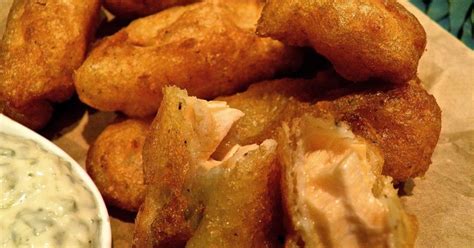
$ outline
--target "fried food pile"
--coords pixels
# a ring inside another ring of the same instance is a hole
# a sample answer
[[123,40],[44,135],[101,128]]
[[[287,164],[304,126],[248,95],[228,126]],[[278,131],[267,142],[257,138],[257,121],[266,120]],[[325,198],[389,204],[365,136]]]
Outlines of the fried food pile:
[[[344,123],[346,129],[350,128],[366,144],[376,153],[377,163],[373,164],[375,176],[384,180],[382,186],[374,183],[367,185],[390,193],[390,206],[401,208],[391,183],[391,178],[380,174],[390,175],[398,181],[402,181],[417,175],[408,173],[425,171],[430,162],[430,156],[424,158],[422,154],[432,154],[440,129],[440,111],[433,97],[427,94],[416,79],[403,87],[390,88],[373,86],[368,89],[355,86],[344,86],[344,81],[328,85],[324,83],[331,73],[324,73],[314,79],[283,79],[258,83],[251,86],[246,92],[218,99],[222,103],[227,102],[230,107],[241,110],[244,115],[237,118],[221,113],[215,115],[222,119],[229,118],[233,123],[225,125],[226,134],[212,135],[209,130],[222,130],[219,125],[199,115],[212,113],[212,111],[194,107],[190,110],[188,119],[167,116],[164,112],[165,105],[168,112],[181,112],[188,96],[175,89],[169,89],[164,92],[172,99],[181,96],[171,104],[169,99],[165,98],[155,120],[153,128],[148,137],[147,141],[154,140],[152,147],[144,151],[143,158],[150,158],[153,163],[145,162],[144,179],[147,186],[162,192],[175,186],[158,186],[147,181],[147,176],[157,175],[157,181],[162,183],[165,178],[170,178],[172,174],[165,174],[167,166],[176,167],[174,173],[182,173],[191,170],[188,181],[181,183],[181,190],[193,187],[198,190],[201,183],[193,180],[211,181],[216,179],[207,177],[202,178],[194,169],[178,167],[191,164],[179,158],[167,158],[184,152],[180,149],[194,147],[191,139],[197,135],[189,134],[177,137],[175,132],[186,126],[201,124],[187,129],[194,131],[205,128],[195,139],[200,141],[197,151],[201,152],[205,151],[205,155],[193,155],[208,163],[218,163],[229,158],[229,154],[234,154],[236,147],[246,147],[264,143],[268,139],[279,140],[278,144],[291,144],[277,136],[281,127],[303,116],[321,119],[336,119],[337,123]],[[157,226],[153,226],[154,220],[166,218],[156,216],[165,211],[155,205],[164,200],[155,195],[155,201],[143,205],[138,217],[135,241],[136,247],[163,246],[167,242],[184,245],[193,240],[197,227],[188,228],[185,234],[177,234],[175,229],[167,229],[159,231]],[[399,221],[399,241],[383,239],[373,242],[397,242],[413,244],[415,226],[411,218],[404,214],[399,216],[394,213],[383,217]],[[209,205],[196,207],[194,202],[191,208],[198,212],[211,207]],[[202,142],[214,136],[219,136],[213,139],[215,143],[203,146]],[[311,133],[307,128],[298,135],[305,137]],[[282,230],[281,223],[272,226],[273,230]],[[176,220],[159,225],[171,227]],[[173,208],[169,214],[175,217],[177,210]],[[326,137],[316,136],[320,140],[326,140]],[[178,150],[163,147],[169,142],[168,146]],[[100,151],[92,153],[99,157]],[[160,233],[145,233],[154,230]],[[179,230],[183,230],[181,219]],[[149,223],[144,227],[138,223]],[[278,192],[278,185],[272,188]],[[195,218],[199,219],[203,216],[198,214]],[[219,189],[225,186],[212,186]],[[163,241],[169,237],[172,241]],[[319,130],[314,135],[324,132]],[[226,202],[231,198],[225,196]],[[359,195],[353,191],[351,195]],[[412,107],[417,106],[416,112]],[[96,142],[101,142],[100,137]],[[241,188],[240,193],[245,193]],[[395,247],[405,247],[409,245]]]
[[345,78],[352,81],[365,81],[371,79],[376,79],[396,83],[403,83],[415,77],[419,60],[424,50],[426,43],[426,35],[423,28],[416,18],[395,0],[335,0],[331,1],[317,0],[268,0],[258,24],[257,32],[262,36],[275,38],[291,45],[300,46],[309,46],[330,60],[337,72]]
[[94,35],[95,27],[99,17],[100,2],[96,0],[83,0],[63,1],[59,0],[43,1],[15,0],[9,14],[6,30],[0,43],[0,112],[5,114],[33,129],[39,129],[46,125],[53,112],[52,103],[64,101],[71,97],[74,92],[74,87],[72,77],[73,71],[79,67],[84,60],[87,47]]
[[118,111],[120,118],[103,130],[90,147],[86,163],[87,171],[97,185],[107,204],[137,214],[131,247],[144,247],[413,247],[417,231],[416,218],[405,212],[393,185],[424,174],[428,170],[441,128],[441,111],[433,96],[428,93],[415,74],[426,43],[426,35],[418,21],[394,0],[329,1],[315,0],[218,0],[104,1],[105,7],[120,18],[135,19],[117,32],[92,43],[99,6],[98,1],[17,1],[13,5],[5,35],[0,45],[0,111],[33,128],[42,128],[52,116],[54,104],[68,99],[75,91],[82,102],[100,111]]

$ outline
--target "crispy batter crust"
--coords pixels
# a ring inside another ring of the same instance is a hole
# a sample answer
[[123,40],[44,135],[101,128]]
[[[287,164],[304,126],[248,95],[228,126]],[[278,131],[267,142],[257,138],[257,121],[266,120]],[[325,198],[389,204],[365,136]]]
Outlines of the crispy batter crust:
[[34,130],[37,130],[43,127],[49,121],[52,116],[53,112],[53,108],[49,102],[45,101],[40,101],[32,102],[29,104],[19,108],[16,108],[10,105],[6,102],[2,102],[0,99],[0,112],[8,116],[14,120]]
[[410,178],[424,175],[431,163],[431,157],[437,143],[441,129],[441,111],[434,97],[426,92],[419,80],[413,80],[402,86],[382,88],[356,87],[347,92],[337,91],[328,94],[338,95],[333,101],[322,101],[317,103],[315,107],[333,114],[340,120],[348,122],[354,132],[379,146],[384,154],[385,164],[382,174],[391,176],[397,181],[404,181]]
[[4,112],[12,117],[23,116],[16,119],[33,128],[37,129],[45,125],[51,114],[51,107],[36,108],[42,112],[31,112],[28,106],[38,105],[45,106],[52,102],[60,102],[66,100],[73,94],[74,90],[72,79],[72,73],[83,61],[88,43],[92,36],[99,12],[100,2],[96,0],[78,1],[64,1],[58,0],[46,1],[15,0],[8,18],[6,30],[0,45],[0,101],[5,108]]
[[268,0],[264,9],[257,30],[260,35],[280,40],[287,44],[299,46],[309,46],[313,48],[332,62],[337,72],[350,81],[364,81],[370,79],[378,79],[395,83],[404,83],[415,77],[418,63],[426,44],[426,35],[423,28],[416,18],[395,0],[336,0],[332,1],[314,0]]
[[143,146],[150,122],[149,120],[131,119],[109,125],[98,137],[89,150],[86,162],[86,168],[88,173],[94,181],[105,200],[106,203],[129,211],[136,212],[142,203],[145,195],[145,187],[143,179],[142,151]]
[[145,16],[156,13],[162,10],[175,6],[183,5],[199,1],[197,0],[105,0],[104,3],[105,8],[115,15],[119,17],[128,19]]
[[226,4],[215,1],[202,2],[181,7],[175,7],[135,21],[119,32],[101,41],[92,51],[84,63],[75,74],[75,83],[80,99],[90,106],[107,111],[121,111],[130,116],[144,116],[155,113],[162,98],[162,87],[166,85],[175,85],[188,90],[190,94],[203,98],[211,98],[225,94],[231,94],[253,82],[270,78],[279,72],[291,70],[300,65],[300,52],[269,38],[261,38],[253,34],[262,6],[257,0]]
[[[186,93],[174,87],[164,89],[164,99],[150,129],[150,134],[146,140],[143,152],[145,181],[147,185],[146,196],[137,216],[134,233],[134,247],[183,247],[192,234],[193,228],[192,217],[202,211],[202,207],[188,199],[183,194],[196,171],[196,161],[187,147],[190,140],[195,138],[193,131],[192,124],[186,121],[182,112],[189,108],[185,102]],[[195,206],[195,211],[185,213],[189,205]]]

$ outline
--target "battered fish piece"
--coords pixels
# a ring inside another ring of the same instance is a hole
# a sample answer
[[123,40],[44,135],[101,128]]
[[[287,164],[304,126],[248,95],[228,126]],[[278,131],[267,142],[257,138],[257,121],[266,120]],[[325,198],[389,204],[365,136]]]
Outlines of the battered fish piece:
[[338,121],[344,121],[348,123],[354,132],[380,147],[384,155],[385,163],[382,174],[393,177],[395,181],[406,181],[407,179],[424,175],[431,163],[431,157],[438,141],[441,129],[441,111],[434,97],[426,92],[418,79],[417,79],[409,81],[406,85],[382,87],[377,89],[370,85],[334,91],[327,93],[338,97],[330,101],[320,101],[316,103],[315,108],[325,112],[329,112],[335,116]]
[[197,0],[105,0],[104,3],[105,8],[115,15],[121,18],[132,19],[132,18],[141,17],[156,13],[160,11],[174,6],[183,5],[199,1]]
[[298,46],[309,46],[332,62],[337,72],[347,79],[353,81],[365,81],[369,79],[381,80],[396,83],[405,83],[415,77],[419,60],[425,48],[426,42],[426,33],[417,19],[395,0],[336,0],[332,1],[314,0],[268,0],[258,24],[257,33],[266,37],[271,37],[282,41],[287,44]]
[[75,92],[72,78],[72,72],[79,67],[84,59],[87,46],[92,37],[99,15],[100,2],[97,0],[75,1],[65,1],[55,0],[49,1],[15,0],[10,11],[4,36],[0,43],[0,111],[33,129],[38,129],[42,127],[48,122],[53,110],[51,106],[51,102],[61,102],[69,98]]
[[243,111],[246,115],[236,122],[214,154],[214,158],[220,158],[225,154],[236,144],[245,145],[259,142],[269,138],[275,138],[275,132],[282,122],[288,122],[292,119],[306,113],[316,117],[325,117],[332,114],[339,121],[346,121],[352,129],[354,133],[361,136],[380,147],[385,159],[383,174],[391,176],[397,181],[404,181],[410,178],[423,175],[431,163],[431,156],[437,143],[441,128],[441,111],[433,96],[428,94],[418,80],[413,80],[403,85],[391,86],[382,86],[375,81],[372,85],[348,84],[343,80],[331,79],[335,82],[326,83],[328,76],[320,76],[312,80],[298,79],[284,79],[264,82],[251,85],[246,92],[217,99],[228,102],[229,106]]
[[145,202],[141,207],[136,220],[134,247],[141,247],[271,247],[277,242],[276,237],[271,235],[278,211],[279,192],[275,190],[279,185],[279,167],[276,161],[276,141],[267,139],[261,145],[235,146],[223,160],[219,161],[209,158],[235,121],[243,115],[241,111],[229,108],[225,102],[200,100],[194,97],[189,97],[186,92],[175,87],[165,87],[163,101],[146,140],[143,153],[145,180],[147,187]]
[[262,5],[258,0],[247,0],[242,2],[234,1],[225,4],[220,1],[209,1],[171,8],[151,16],[136,20],[127,27],[102,41],[93,49],[84,63],[75,73],[75,85],[81,100],[92,107],[106,111],[121,111],[130,116],[146,116],[156,112],[162,99],[162,87],[166,85],[174,85],[187,89],[190,94],[202,98],[210,99],[220,95],[231,94],[253,82],[271,78],[277,74],[297,68],[301,62],[300,51],[287,47],[278,41],[267,38],[260,38],[254,34],[255,26],[261,11]]
[[109,125],[98,137],[89,149],[86,164],[87,171],[97,186],[107,204],[126,210],[133,212],[137,212],[145,197],[145,188],[143,170],[142,150],[151,120],[143,119],[128,119],[123,121]]
[[416,219],[405,212],[401,204],[396,191],[392,185],[391,178],[381,175],[383,159],[378,149],[370,143],[352,133],[349,127],[343,123],[336,123],[330,119],[320,119],[309,116],[303,116],[292,121],[290,125],[285,123],[279,131],[278,143],[280,144],[278,153],[280,160],[283,164],[282,189],[285,212],[288,219],[286,247],[413,247],[417,230]]

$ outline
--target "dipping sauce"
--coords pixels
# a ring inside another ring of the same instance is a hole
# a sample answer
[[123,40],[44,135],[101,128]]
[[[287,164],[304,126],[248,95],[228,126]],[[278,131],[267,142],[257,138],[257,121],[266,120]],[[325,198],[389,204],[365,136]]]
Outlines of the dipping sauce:
[[92,193],[81,179],[71,168],[71,164],[58,156],[49,152],[33,141],[0,132],[0,247],[99,247],[101,218],[100,219],[98,205]]

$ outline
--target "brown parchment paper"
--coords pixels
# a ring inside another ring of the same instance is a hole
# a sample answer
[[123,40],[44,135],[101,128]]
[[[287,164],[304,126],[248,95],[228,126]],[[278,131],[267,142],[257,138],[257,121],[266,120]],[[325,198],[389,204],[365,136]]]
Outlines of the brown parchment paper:
[[[415,179],[412,195],[403,197],[403,201],[410,212],[418,216],[419,230],[416,247],[474,247],[474,52],[468,48],[405,0],[399,1],[416,15],[425,28],[428,38],[427,49],[421,60],[418,73],[428,91],[435,96],[443,112],[441,137],[432,159],[433,163],[424,177]],[[51,139],[81,164],[84,165],[88,147],[102,130],[116,117],[114,113],[97,112],[83,105],[76,99],[60,106],[51,124],[42,134]],[[114,247],[129,247],[133,232],[133,216],[110,208]],[[3,34],[6,19],[12,0],[0,0],[0,35]]]

